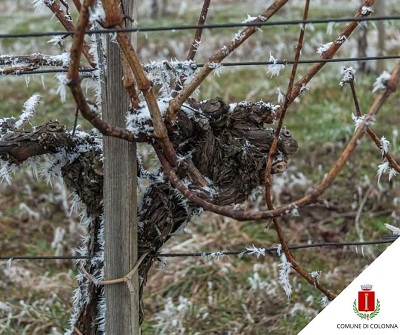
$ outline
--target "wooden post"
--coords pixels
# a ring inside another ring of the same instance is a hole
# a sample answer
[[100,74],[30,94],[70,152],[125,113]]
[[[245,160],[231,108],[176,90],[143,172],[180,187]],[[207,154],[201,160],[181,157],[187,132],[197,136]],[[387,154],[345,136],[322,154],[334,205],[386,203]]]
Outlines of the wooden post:
[[[378,37],[378,52],[377,56],[381,56],[386,55],[385,44],[385,38],[386,40],[385,31],[385,21],[378,21],[377,23]],[[385,16],[386,14],[386,9],[385,0],[380,1],[376,2],[375,7],[375,15],[378,16]],[[383,60],[378,60],[377,63],[377,67],[376,69],[379,74],[383,72],[385,69],[385,61]]]
[[[137,178],[136,155],[136,144],[110,137],[104,137],[104,193],[105,259],[105,280],[109,280],[123,277],[133,268],[137,260],[137,222],[136,215],[137,209],[136,198]],[[105,285],[106,315],[105,313],[106,334],[131,335],[140,334],[139,321],[139,285],[137,272],[132,278],[133,292],[129,291],[126,283]],[[124,127],[125,121],[125,115],[128,109],[129,101],[127,93],[123,86],[123,77],[122,64],[118,46],[107,37],[107,72],[104,85],[105,89],[103,93],[103,118],[110,124]],[[123,7],[126,15],[133,16],[134,1],[122,0]]]

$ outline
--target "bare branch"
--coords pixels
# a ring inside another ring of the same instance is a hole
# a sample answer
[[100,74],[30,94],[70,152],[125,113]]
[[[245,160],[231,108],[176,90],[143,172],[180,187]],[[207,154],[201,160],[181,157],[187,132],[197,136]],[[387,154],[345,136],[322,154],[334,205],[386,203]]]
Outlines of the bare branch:
[[[200,48],[203,29],[204,28],[198,27],[200,28],[197,28],[192,42],[186,59],[189,61],[194,59],[198,49]],[[204,0],[200,15],[198,22],[198,25],[204,25],[208,12],[209,7],[211,2],[211,0]],[[182,84],[186,78],[184,77],[186,76],[181,76],[181,77],[177,79],[175,86],[175,91],[177,91],[181,90],[182,86]]]
[[[276,151],[279,138],[283,123],[289,103],[290,97],[292,93],[294,81],[301,52],[304,37],[305,29],[305,24],[303,24],[302,28],[301,28],[296,49],[295,58],[285,99],[284,105],[280,114],[279,121],[275,133],[275,137],[268,155],[265,173],[265,198],[267,202],[271,201],[270,186],[271,188],[271,171],[272,167],[273,157]],[[307,20],[309,8],[309,0],[306,0],[305,7],[303,15],[303,21]],[[273,208],[272,204],[271,202],[269,208],[271,209]]]
[[89,24],[89,9],[93,4],[95,0],[85,0],[81,7],[81,10],[76,30],[71,48],[70,65],[68,71],[68,77],[69,81],[68,84],[71,90],[74,99],[83,117],[86,119],[104,135],[116,137],[129,141],[148,141],[147,136],[136,136],[128,130],[118,127],[110,125],[98,117],[97,112],[89,106],[84,96],[80,82],[79,71],[79,60],[84,40],[84,36]]
[[400,60],[391,75],[391,77],[387,84],[387,89],[376,98],[366,117],[352,137],[344,150],[334,165],[322,181],[315,186],[306,195],[290,204],[266,211],[250,211],[237,208],[233,206],[219,206],[211,203],[203,199],[189,190],[181,181],[176,174],[174,170],[165,158],[161,151],[156,149],[157,154],[165,173],[165,177],[170,181],[172,185],[180,191],[185,198],[208,211],[227,216],[240,221],[253,220],[268,219],[285,215],[291,213],[293,209],[301,208],[307,205],[318,201],[318,199],[333,182],[337,175],[341,171],[351,155],[357,147],[359,138],[363,135],[368,123],[374,115],[376,115],[388,98],[396,89],[399,83],[400,77]]
[[[122,53],[134,75],[136,79],[139,89],[143,94],[150,112],[154,128],[153,135],[162,147],[168,158],[168,159],[173,166],[177,166],[177,159],[175,151],[168,137],[168,133],[163,120],[151,83],[147,77],[142,67],[139,59],[126,33],[122,32],[117,32],[117,40]],[[122,28],[120,25],[118,28]]]
[[[249,26],[235,35],[235,38],[225,45],[212,56],[210,57],[208,61],[196,74],[190,83],[173,99],[170,102],[166,117],[167,122],[172,122],[183,103],[186,101],[195,90],[215,68],[215,64],[218,64],[241,45],[245,41],[256,32],[260,28],[257,26]],[[287,0],[276,0],[269,8],[250,23],[265,22],[270,18],[282,7],[289,1]]]
[[[302,48],[305,30],[305,25],[303,24],[299,37],[296,49],[295,59],[291,74],[284,105],[280,116],[279,121],[267,160],[265,178],[265,197],[268,209],[273,210],[274,208],[272,201],[271,188],[271,180],[272,157],[277,148],[280,132],[282,128],[284,119],[289,103],[290,95],[291,97],[296,72]],[[278,236],[282,249],[285,254],[287,261],[291,263],[292,268],[308,282],[313,285],[328,297],[329,300],[333,300],[336,296],[321,284],[299,265],[290,251],[289,247],[286,240],[278,217],[274,217],[273,220],[274,226]],[[303,15],[303,20],[307,20],[309,8],[310,0],[306,0]]]
[[[400,172],[400,166],[394,158],[389,152],[383,151],[383,155],[389,163],[390,167],[394,169],[398,172]],[[362,116],[360,109],[358,100],[355,88],[354,82],[350,82],[351,92],[352,90],[352,95],[355,106],[357,116],[360,117]],[[379,149],[381,149],[382,144],[380,139],[377,135],[371,128],[372,127],[367,127],[366,132],[367,130],[367,133]]]
[[[72,21],[72,20],[71,16],[66,13],[62,8],[59,0],[54,0],[56,1],[46,1],[45,3],[54,14],[67,31],[72,32],[76,31],[76,29]],[[89,63],[93,68],[96,67],[93,57],[90,53],[88,44],[84,41],[82,43],[82,52],[85,57]]]
[[[200,45],[202,36],[203,28],[197,28],[192,42],[186,59],[189,60],[194,60],[194,58]],[[204,24],[205,23],[211,1],[212,0],[204,0],[203,5],[198,22],[199,26]]]
[[[321,60],[328,59],[332,59],[335,54],[352,33],[357,27],[359,23],[357,21],[353,21],[348,24],[340,34],[339,36],[331,46],[322,54],[320,58]],[[298,97],[301,92],[301,88],[309,82],[322,68],[327,62],[320,62],[313,65],[310,69],[294,86],[293,91],[288,101],[288,106]],[[375,0],[366,0],[359,8],[356,13],[354,17],[358,18],[366,16],[362,14],[362,7],[370,7],[374,4]]]

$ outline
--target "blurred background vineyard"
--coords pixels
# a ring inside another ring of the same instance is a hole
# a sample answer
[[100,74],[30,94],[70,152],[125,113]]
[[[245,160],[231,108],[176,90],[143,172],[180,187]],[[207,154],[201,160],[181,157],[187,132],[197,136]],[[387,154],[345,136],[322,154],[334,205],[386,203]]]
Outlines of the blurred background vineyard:
[[[213,258],[163,258],[155,265],[146,288],[145,299],[146,318],[142,334],[296,334],[322,309],[321,294],[293,273],[290,278],[294,290],[289,300],[278,282],[279,257],[272,253],[260,258],[253,256]],[[380,239],[387,231],[382,224],[386,222],[398,226],[400,192],[396,178],[389,182],[385,175],[378,184],[376,173],[381,160],[381,152],[365,137],[351,160],[321,201],[300,211],[300,217],[284,217],[281,222],[290,245],[319,242],[344,242]],[[354,128],[351,116],[354,111],[350,90],[339,86],[341,66],[365,66],[356,62],[329,63],[308,86],[309,90],[289,108],[286,124],[299,143],[300,151],[290,160],[289,171],[272,179],[275,204],[290,203],[323,177],[338,156]],[[5,257],[20,255],[73,255],[84,232],[79,226],[80,218],[71,213],[71,200],[63,185],[57,182],[49,185],[37,178],[28,170],[20,169],[10,184],[0,183],[0,256]],[[73,261],[13,261],[0,261],[0,334],[63,334],[67,328],[77,268]],[[191,252],[240,250],[250,246],[264,247],[275,246],[278,240],[269,222],[239,222],[213,214],[205,213],[190,224],[184,234],[170,240],[162,252]],[[62,105],[57,90],[57,81],[52,74],[40,75],[0,76],[0,117],[18,116],[25,101],[34,93],[39,93],[42,97],[33,125],[56,119],[72,127],[75,110],[72,98]],[[228,102],[263,100],[278,103],[277,87],[285,92],[290,74],[290,66],[286,67],[281,76],[272,78],[265,66],[224,67],[219,75],[211,75],[195,97],[199,100],[219,96]],[[301,250],[293,252],[301,265],[309,271],[322,271],[320,279],[337,294],[385,249],[387,245],[358,248],[330,248]],[[292,59],[299,32],[299,25],[264,27],[226,61],[268,61],[270,54],[277,59]],[[0,0],[0,34],[51,31],[63,31],[50,12],[35,13],[30,1]],[[138,28],[197,24],[202,1],[158,0],[140,5]],[[191,30],[138,33],[138,52],[144,64],[154,60],[185,59],[194,34]],[[217,0],[211,5],[207,23],[241,22],[249,16],[256,16],[272,2],[243,0]],[[400,159],[398,133],[400,96],[397,91],[384,107],[373,126],[378,135],[390,139],[390,151]],[[36,52],[51,54],[61,54],[60,47],[48,43],[49,37],[0,39],[0,54],[24,55]],[[346,23],[307,25],[302,59],[316,59],[318,47],[335,39]],[[383,69],[391,70],[396,60],[387,60],[383,63],[368,61],[363,72],[358,70],[356,86],[362,111],[366,111],[373,101],[372,84]],[[336,18],[353,16],[361,1],[344,1],[313,0],[308,18]],[[200,63],[233,37],[238,28],[204,30],[201,48],[195,60]],[[399,35],[400,21],[384,21],[385,33],[385,55],[399,55],[400,45]],[[377,23],[367,23],[366,56],[381,55]],[[272,20],[301,19],[303,1],[291,1]],[[339,51],[337,57],[359,57],[359,28]],[[400,11],[396,0],[385,0],[386,14],[399,15]],[[305,74],[310,65],[299,65],[298,77]],[[89,126],[81,120],[83,128]],[[68,38],[64,47],[68,50]]]

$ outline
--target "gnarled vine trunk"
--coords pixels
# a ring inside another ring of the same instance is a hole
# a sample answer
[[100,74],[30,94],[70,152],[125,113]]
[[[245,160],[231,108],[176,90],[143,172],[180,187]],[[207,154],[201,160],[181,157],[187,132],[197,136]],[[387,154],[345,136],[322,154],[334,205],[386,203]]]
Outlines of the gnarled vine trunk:
[[[180,162],[177,173],[187,187],[206,200],[219,205],[240,204],[244,202],[255,188],[263,184],[267,156],[275,134],[273,129],[263,127],[267,123],[273,123],[276,107],[269,103],[234,103],[229,105],[218,98],[200,102],[192,101],[181,109],[175,122],[167,125],[170,139],[179,157]],[[66,156],[75,154],[76,158],[62,166],[62,175],[67,186],[77,194],[86,207],[89,220],[87,245],[88,255],[92,257],[91,261],[83,262],[83,275],[79,277],[79,284],[88,297],[86,305],[81,306],[81,311],[75,317],[75,322],[84,333],[93,334],[89,330],[93,321],[99,318],[97,306],[103,294],[102,287],[94,280],[103,267],[97,256],[97,252],[102,248],[101,234],[99,224],[102,217],[103,183],[101,140],[93,135],[74,137],[56,122],[50,122],[29,133],[14,130],[9,126],[3,125],[5,134],[0,141],[0,158],[15,164],[21,163],[29,157],[64,150]],[[139,256],[149,253],[139,267],[140,291],[142,296],[148,272],[156,255],[168,239],[178,231],[183,229],[191,218],[202,210],[188,201],[164,179],[162,169],[150,172],[141,168],[138,173],[140,177],[149,179],[150,185],[143,195],[141,205],[138,210],[138,220]],[[297,143],[291,135],[289,130],[283,129],[278,142],[278,151],[274,153],[273,174],[285,171],[289,156],[297,152]],[[190,164],[187,164],[189,158],[198,171],[206,178],[207,186],[202,185],[188,170]],[[83,150],[84,145],[89,149]]]

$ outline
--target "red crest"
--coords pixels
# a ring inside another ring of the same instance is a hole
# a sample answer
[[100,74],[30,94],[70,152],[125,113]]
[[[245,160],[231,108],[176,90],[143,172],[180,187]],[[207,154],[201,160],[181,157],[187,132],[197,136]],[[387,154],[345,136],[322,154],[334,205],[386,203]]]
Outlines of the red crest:
[[358,310],[361,312],[373,312],[375,309],[375,293],[372,289],[372,285],[363,285],[361,286],[362,290],[358,292]]

